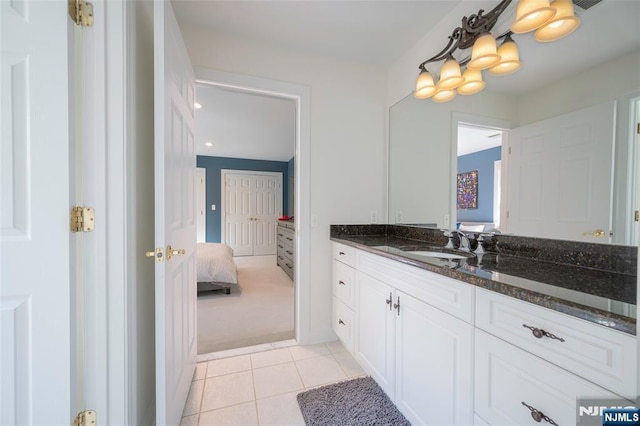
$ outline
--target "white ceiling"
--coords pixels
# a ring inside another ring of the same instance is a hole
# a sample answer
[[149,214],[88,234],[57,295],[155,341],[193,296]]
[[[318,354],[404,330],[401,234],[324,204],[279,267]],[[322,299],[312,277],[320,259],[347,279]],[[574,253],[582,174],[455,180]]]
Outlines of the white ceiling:
[[[174,9],[180,26],[199,26],[221,33],[295,50],[379,65],[390,65],[419,40],[450,11],[461,4],[461,0],[422,0],[418,1],[386,0],[373,1],[359,0],[244,1],[190,0],[173,0]],[[640,0],[606,0],[580,15],[582,23],[576,32],[561,40],[551,43],[537,43],[531,34],[515,35],[524,67],[516,73],[508,76],[495,77],[485,73],[485,79],[492,90],[504,93],[523,94],[556,80],[622,55],[626,52],[640,48]],[[268,117],[275,123],[291,123],[286,116],[287,107],[280,108],[265,102],[260,103],[269,110],[260,113],[255,106],[241,103],[254,98],[244,93],[243,100],[231,100],[232,95],[228,92],[211,103],[212,107],[198,111],[198,116],[209,124],[196,139],[212,138],[215,147],[202,152],[203,146],[199,144],[198,152],[202,154],[254,158],[272,151],[272,156],[286,161],[284,153],[288,148],[293,155],[293,144],[282,135],[293,135],[289,128],[267,130]],[[518,1],[514,1],[497,24],[495,34],[507,29]],[[469,15],[478,12],[477,1],[463,0]],[[252,132],[248,128],[251,123],[262,126]],[[452,29],[460,24],[460,17],[450,24]],[[425,52],[425,59],[438,52]],[[238,117],[231,117],[231,110],[238,112]],[[259,140],[257,147],[249,144]],[[441,41],[444,48],[446,38]],[[250,110],[252,117],[246,116]]]
[[461,156],[503,145],[502,144],[502,131],[494,129],[463,125],[459,125],[458,130],[457,143],[457,155]]
[[372,64],[390,65],[422,37],[445,15],[459,4],[461,0],[422,0],[418,1],[390,0],[354,0],[252,1],[172,0],[178,22],[182,25],[191,25],[207,28],[213,31],[251,40],[255,40],[289,49]]
[[[196,99],[203,107],[196,111],[196,153],[200,155],[281,161],[288,161],[294,156],[295,142],[295,104],[293,100],[273,97],[253,93],[234,91],[216,87],[199,85],[196,90]],[[213,143],[213,147],[205,146],[207,142]]]

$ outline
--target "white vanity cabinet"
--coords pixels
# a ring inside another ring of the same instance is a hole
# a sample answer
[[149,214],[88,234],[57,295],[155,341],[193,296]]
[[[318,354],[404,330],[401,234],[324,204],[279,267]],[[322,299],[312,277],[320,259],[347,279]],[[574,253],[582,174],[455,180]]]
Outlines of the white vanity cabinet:
[[513,298],[483,289],[476,289],[475,388],[475,413],[489,424],[533,424],[532,411],[527,405],[542,413],[559,425],[576,425],[576,399],[582,397],[611,398],[635,398],[637,390],[637,346],[633,336]]
[[360,364],[376,381],[387,394],[393,399],[394,395],[395,373],[395,348],[394,344],[395,332],[395,317],[393,309],[394,293],[394,288],[368,275],[358,271],[356,275],[356,310],[357,326],[355,336],[355,356]]
[[491,425],[518,425],[537,424],[532,415],[534,409],[543,417],[542,424],[554,424],[549,421],[545,422],[545,416],[559,425],[575,425],[577,418],[576,400],[580,397],[620,398],[614,394],[584,379],[518,348],[479,329],[476,329],[475,350],[475,409],[478,416]]
[[342,342],[346,349],[353,353],[354,349],[355,335],[355,314],[354,310],[355,304],[355,271],[353,267],[353,262],[355,249],[337,243],[333,243],[334,251],[332,273],[332,291],[333,299],[332,326],[334,331]]
[[[471,424],[473,412],[472,384],[473,350],[473,326],[429,304],[442,298],[452,301],[457,298],[446,296],[440,285],[448,278],[364,252],[356,251],[356,329],[355,356],[362,366],[378,383],[412,424]],[[463,284],[465,296],[456,300],[466,300],[472,311],[472,287],[466,284],[455,282],[452,292],[461,290],[456,284]]]
[[582,397],[626,398],[633,399],[638,392],[638,349],[635,337],[600,325],[365,251],[334,243],[333,284],[334,306],[334,330],[359,363],[378,383],[412,424],[465,425],[498,425],[537,424],[532,414],[541,414],[559,425],[576,425],[576,399]]
[[542,307],[507,296],[479,288],[476,292],[476,326],[495,336],[611,391],[628,398],[635,398],[637,391],[637,343],[634,336],[601,326]]

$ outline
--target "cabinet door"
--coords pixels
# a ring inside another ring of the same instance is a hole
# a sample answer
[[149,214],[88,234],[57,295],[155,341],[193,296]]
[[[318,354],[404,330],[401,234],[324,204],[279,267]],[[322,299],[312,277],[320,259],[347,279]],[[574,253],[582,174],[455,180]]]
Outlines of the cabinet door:
[[600,387],[502,340],[476,329],[475,344],[475,411],[490,424],[501,425],[512,425],[535,424],[529,406],[540,411],[559,425],[576,425],[576,401],[578,397],[609,398],[618,398],[614,394]]
[[473,369],[473,327],[466,323],[404,293],[397,291],[394,303],[400,303],[399,312],[393,311],[396,318],[396,387],[395,402],[399,409],[412,424],[468,425],[473,423],[472,373]]
[[357,323],[356,342],[356,358],[360,364],[393,400],[394,390],[394,338],[395,312],[388,300],[393,297],[393,288],[369,276],[358,271],[356,275],[356,289],[357,293],[356,300]]

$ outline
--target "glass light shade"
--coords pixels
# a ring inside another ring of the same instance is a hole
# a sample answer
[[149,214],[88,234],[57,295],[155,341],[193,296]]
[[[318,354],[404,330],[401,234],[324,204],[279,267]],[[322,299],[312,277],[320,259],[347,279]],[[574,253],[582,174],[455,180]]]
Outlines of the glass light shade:
[[497,64],[489,69],[489,73],[496,75],[505,75],[510,74],[520,69],[522,63],[519,59],[519,54],[517,44],[508,36],[498,49],[499,54],[501,55],[501,61]]
[[556,13],[556,9],[549,4],[549,0],[519,0],[517,8],[516,17],[510,28],[512,32],[517,34],[524,33],[537,29],[552,19]]
[[574,15],[574,8],[572,0],[556,0],[550,5],[556,9],[556,13],[553,19],[535,31],[534,35],[534,39],[540,42],[551,42],[566,36],[573,32],[580,25],[580,19]]
[[440,90],[435,94],[431,97],[434,102],[447,102],[451,100],[455,97],[457,93],[456,90],[450,89],[452,90]]
[[476,70],[484,70],[496,64],[500,59],[496,46],[496,39],[489,33],[487,33],[482,35],[474,42],[472,52],[471,59],[467,65],[467,69]]
[[457,88],[457,92],[462,95],[470,95],[475,94],[479,92],[485,88],[486,84],[483,80],[481,71],[477,70],[472,70],[467,68],[463,74],[465,81],[462,85]]
[[437,90],[432,76],[427,70],[422,70],[419,75],[416,82],[416,87],[414,93],[414,97],[418,99],[425,99],[430,97],[435,94]]
[[458,63],[453,57],[447,59],[443,65],[440,72],[440,79],[438,83],[438,90],[446,91],[454,89],[461,85],[465,81],[461,74],[460,67]]

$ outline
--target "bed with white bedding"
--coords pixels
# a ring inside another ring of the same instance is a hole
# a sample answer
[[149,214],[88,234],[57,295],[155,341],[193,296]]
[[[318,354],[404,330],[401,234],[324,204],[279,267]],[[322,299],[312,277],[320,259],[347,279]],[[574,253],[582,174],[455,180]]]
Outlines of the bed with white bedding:
[[226,294],[230,294],[232,286],[237,285],[237,268],[233,256],[233,250],[228,245],[217,243],[198,243],[196,248],[197,272],[197,289],[198,293],[206,291],[224,290]]

